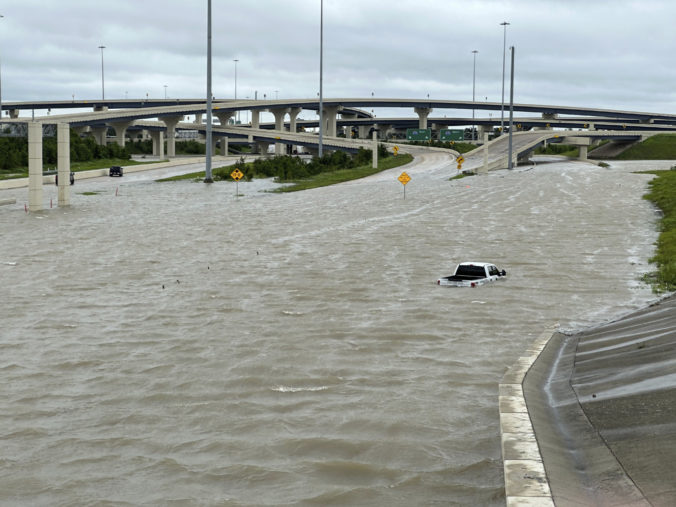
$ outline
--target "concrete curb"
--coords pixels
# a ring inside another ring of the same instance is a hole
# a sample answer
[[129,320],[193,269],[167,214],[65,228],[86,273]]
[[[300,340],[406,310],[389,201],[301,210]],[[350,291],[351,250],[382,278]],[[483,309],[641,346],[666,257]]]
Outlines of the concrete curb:
[[525,376],[554,333],[557,326],[552,326],[542,333],[507,372],[499,384],[499,406],[501,441],[506,499],[506,506],[554,506],[551,491],[525,400],[522,386]]
[[[131,173],[188,164],[199,163],[205,161],[205,156],[196,157],[173,159],[169,161],[127,166],[122,166],[125,173]],[[75,172],[74,176],[76,181],[85,179],[108,176],[109,172],[109,168],[91,170]],[[4,180],[0,181],[0,190],[20,188],[28,186],[29,178],[15,178],[17,179]],[[43,176],[43,184],[55,184],[55,175]],[[226,160],[229,157],[218,157],[214,156],[213,161]]]

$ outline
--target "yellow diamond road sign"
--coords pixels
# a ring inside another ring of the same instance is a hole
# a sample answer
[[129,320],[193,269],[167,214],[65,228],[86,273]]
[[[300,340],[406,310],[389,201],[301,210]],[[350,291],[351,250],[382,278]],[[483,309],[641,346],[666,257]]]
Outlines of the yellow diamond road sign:
[[398,177],[398,179],[403,185],[406,185],[411,179],[409,175],[405,172],[401,172],[403,173]]
[[463,156],[461,155],[457,157],[456,161],[458,164],[462,164],[465,160]]
[[239,181],[243,176],[243,174],[239,169],[235,169],[231,174],[231,176],[235,181]]

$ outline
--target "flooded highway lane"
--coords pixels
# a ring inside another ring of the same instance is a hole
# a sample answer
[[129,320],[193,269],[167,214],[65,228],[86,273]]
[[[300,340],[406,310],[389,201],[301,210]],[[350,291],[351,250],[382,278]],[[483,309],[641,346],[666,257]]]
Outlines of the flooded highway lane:
[[[641,197],[651,176],[631,173],[635,167],[659,167],[660,163],[613,163],[609,169],[573,162],[550,163],[449,181],[458,170],[444,153],[426,153],[409,166],[339,185],[290,194],[267,193],[275,185],[267,179],[236,185],[118,179],[76,183],[69,207],[28,214],[22,211],[27,189],[0,192],[1,197],[17,197],[17,205],[0,207],[0,274],[3,302],[0,312],[0,442],[0,503],[42,505],[100,503],[191,503],[229,505],[503,505],[504,501],[496,386],[507,368],[545,327],[559,321],[564,330],[575,330],[628,313],[655,298],[642,281],[657,237],[655,209]],[[492,262],[507,270],[507,279],[484,287],[464,290],[437,287],[435,281],[465,259]],[[405,197],[397,177],[404,169],[411,177]]]

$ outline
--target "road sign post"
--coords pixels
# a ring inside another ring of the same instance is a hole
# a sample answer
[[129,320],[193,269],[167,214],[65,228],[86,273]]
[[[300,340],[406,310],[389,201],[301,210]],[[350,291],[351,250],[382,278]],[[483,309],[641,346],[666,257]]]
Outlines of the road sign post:
[[230,175],[231,175],[232,179],[235,180],[236,184],[236,198],[238,198],[238,184],[239,180],[243,177],[243,173],[237,168],[236,169],[232,171]]
[[410,182],[411,178],[405,171],[404,170],[398,178],[398,179],[402,184],[404,188],[404,200],[405,198],[405,191],[407,183]]

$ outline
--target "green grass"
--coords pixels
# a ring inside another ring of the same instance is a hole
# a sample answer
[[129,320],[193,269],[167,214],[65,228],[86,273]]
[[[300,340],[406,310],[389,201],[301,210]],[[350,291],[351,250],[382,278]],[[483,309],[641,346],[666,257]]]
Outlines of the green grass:
[[630,148],[616,157],[615,160],[676,160],[676,134],[659,134],[649,138],[642,142]]
[[[164,178],[156,180],[158,182],[181,181],[184,180],[190,180],[203,181],[206,176],[205,170],[196,172],[180,175]],[[232,166],[221,166],[223,167],[213,168],[211,172],[226,168]]]
[[275,189],[274,192],[291,192],[311,189],[331,185],[365,177],[379,172],[401,166],[407,164],[413,160],[412,155],[408,154],[393,156],[379,160],[378,167],[374,169],[369,165],[323,173],[311,178],[300,180],[292,181],[293,185]]
[[656,255],[649,260],[657,265],[657,272],[651,274],[646,277],[656,292],[671,291],[676,290],[676,171],[673,167],[671,171],[647,171],[658,176],[649,183],[651,190],[643,197],[653,202],[663,211],[663,217],[660,222],[660,235],[657,242]]

